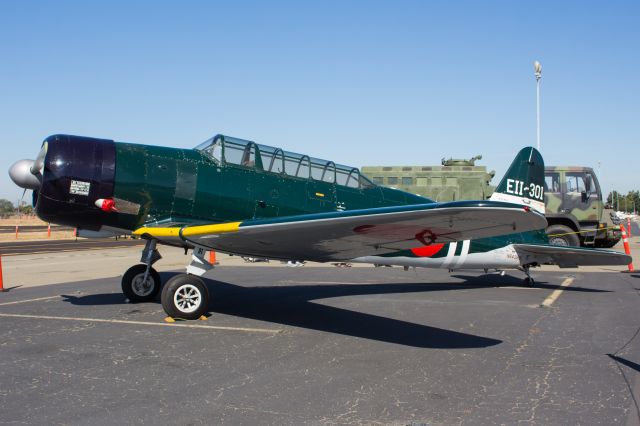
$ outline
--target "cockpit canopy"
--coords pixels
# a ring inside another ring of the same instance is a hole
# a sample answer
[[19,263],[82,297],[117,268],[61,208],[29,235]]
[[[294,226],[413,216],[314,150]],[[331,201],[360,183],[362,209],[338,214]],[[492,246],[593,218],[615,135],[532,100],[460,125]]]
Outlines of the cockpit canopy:
[[336,164],[331,161],[323,160],[300,154],[284,151],[279,148],[263,145],[250,141],[222,135],[216,135],[194,148],[210,158],[215,162],[222,165],[227,164],[256,169],[262,171],[283,174],[304,179],[312,179],[354,188],[365,188],[377,186],[359,173],[357,168]]

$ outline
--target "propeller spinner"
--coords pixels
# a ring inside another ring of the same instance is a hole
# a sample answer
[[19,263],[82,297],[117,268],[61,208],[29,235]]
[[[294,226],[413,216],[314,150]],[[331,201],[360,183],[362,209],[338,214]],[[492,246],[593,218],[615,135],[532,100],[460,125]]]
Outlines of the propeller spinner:
[[9,172],[9,176],[16,185],[22,188],[36,190],[40,188],[44,166],[44,161],[48,149],[48,145],[45,141],[35,161],[27,159],[19,160],[10,167]]

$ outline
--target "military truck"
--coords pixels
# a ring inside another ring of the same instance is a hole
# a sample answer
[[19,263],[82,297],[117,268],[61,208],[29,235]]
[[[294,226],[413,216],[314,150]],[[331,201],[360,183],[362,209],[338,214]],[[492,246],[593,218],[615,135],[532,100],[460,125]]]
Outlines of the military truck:
[[469,200],[477,200],[488,199],[494,191],[494,187],[490,183],[496,171],[487,172],[486,166],[475,166],[475,162],[483,157],[479,155],[468,160],[462,159],[442,159],[441,166],[365,166],[361,168],[362,173],[367,175],[376,184],[392,187],[427,197],[436,201]]
[[[600,187],[593,169],[585,167],[554,167],[545,167],[545,199],[546,215],[549,225],[546,231],[552,244],[561,245],[612,247],[621,239],[619,221],[611,209],[605,208]],[[461,159],[442,159],[441,166],[363,166],[362,172],[378,184],[393,187],[441,202],[457,200],[488,199],[495,189],[490,183],[496,171],[487,172],[486,166],[476,166],[475,161],[480,160],[480,155],[467,160]]]
[[601,189],[596,176],[592,168],[584,167],[575,167],[553,166],[545,168],[545,199],[546,217],[549,225],[546,231],[550,243],[555,245],[609,247],[613,246],[621,239],[621,232],[619,228],[619,221],[611,209],[607,209],[604,204]]

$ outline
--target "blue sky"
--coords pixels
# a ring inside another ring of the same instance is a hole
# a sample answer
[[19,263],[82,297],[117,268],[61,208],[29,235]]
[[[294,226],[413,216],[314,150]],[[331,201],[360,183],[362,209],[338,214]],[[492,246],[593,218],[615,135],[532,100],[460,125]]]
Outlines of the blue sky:
[[[640,2],[526,1],[379,1],[159,2],[41,2],[3,1],[0,5],[0,169],[6,170],[16,159],[36,157],[42,139],[50,134],[67,133],[166,146],[192,147],[215,133],[223,133],[351,165],[434,165],[443,157],[468,157],[483,153],[482,164],[502,175],[520,147],[535,144],[535,83],[532,61],[542,61],[542,153],[548,165],[588,165],[600,170],[600,179],[605,191],[639,189],[640,111]],[[0,198],[17,199],[21,193],[4,172],[0,173]]]

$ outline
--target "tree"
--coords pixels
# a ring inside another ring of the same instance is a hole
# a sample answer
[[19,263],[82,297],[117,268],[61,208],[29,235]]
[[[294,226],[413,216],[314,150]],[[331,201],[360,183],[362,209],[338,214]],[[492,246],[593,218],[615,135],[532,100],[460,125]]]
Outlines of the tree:
[[640,211],[640,191],[636,190],[634,191],[630,191],[625,195],[621,194],[614,190],[615,191],[610,192],[607,198],[607,203],[614,209],[618,211],[625,211],[631,213]]
[[27,215],[33,215],[34,211],[33,207],[29,204],[24,203],[20,206],[19,210],[20,214]]
[[13,214],[15,210],[15,208],[12,202],[8,200],[4,199],[0,199],[0,215],[3,216],[7,216]]
[[614,191],[610,192],[605,203],[612,207],[611,208],[615,210],[619,210],[618,203],[618,202],[620,195],[618,192],[614,190]]

